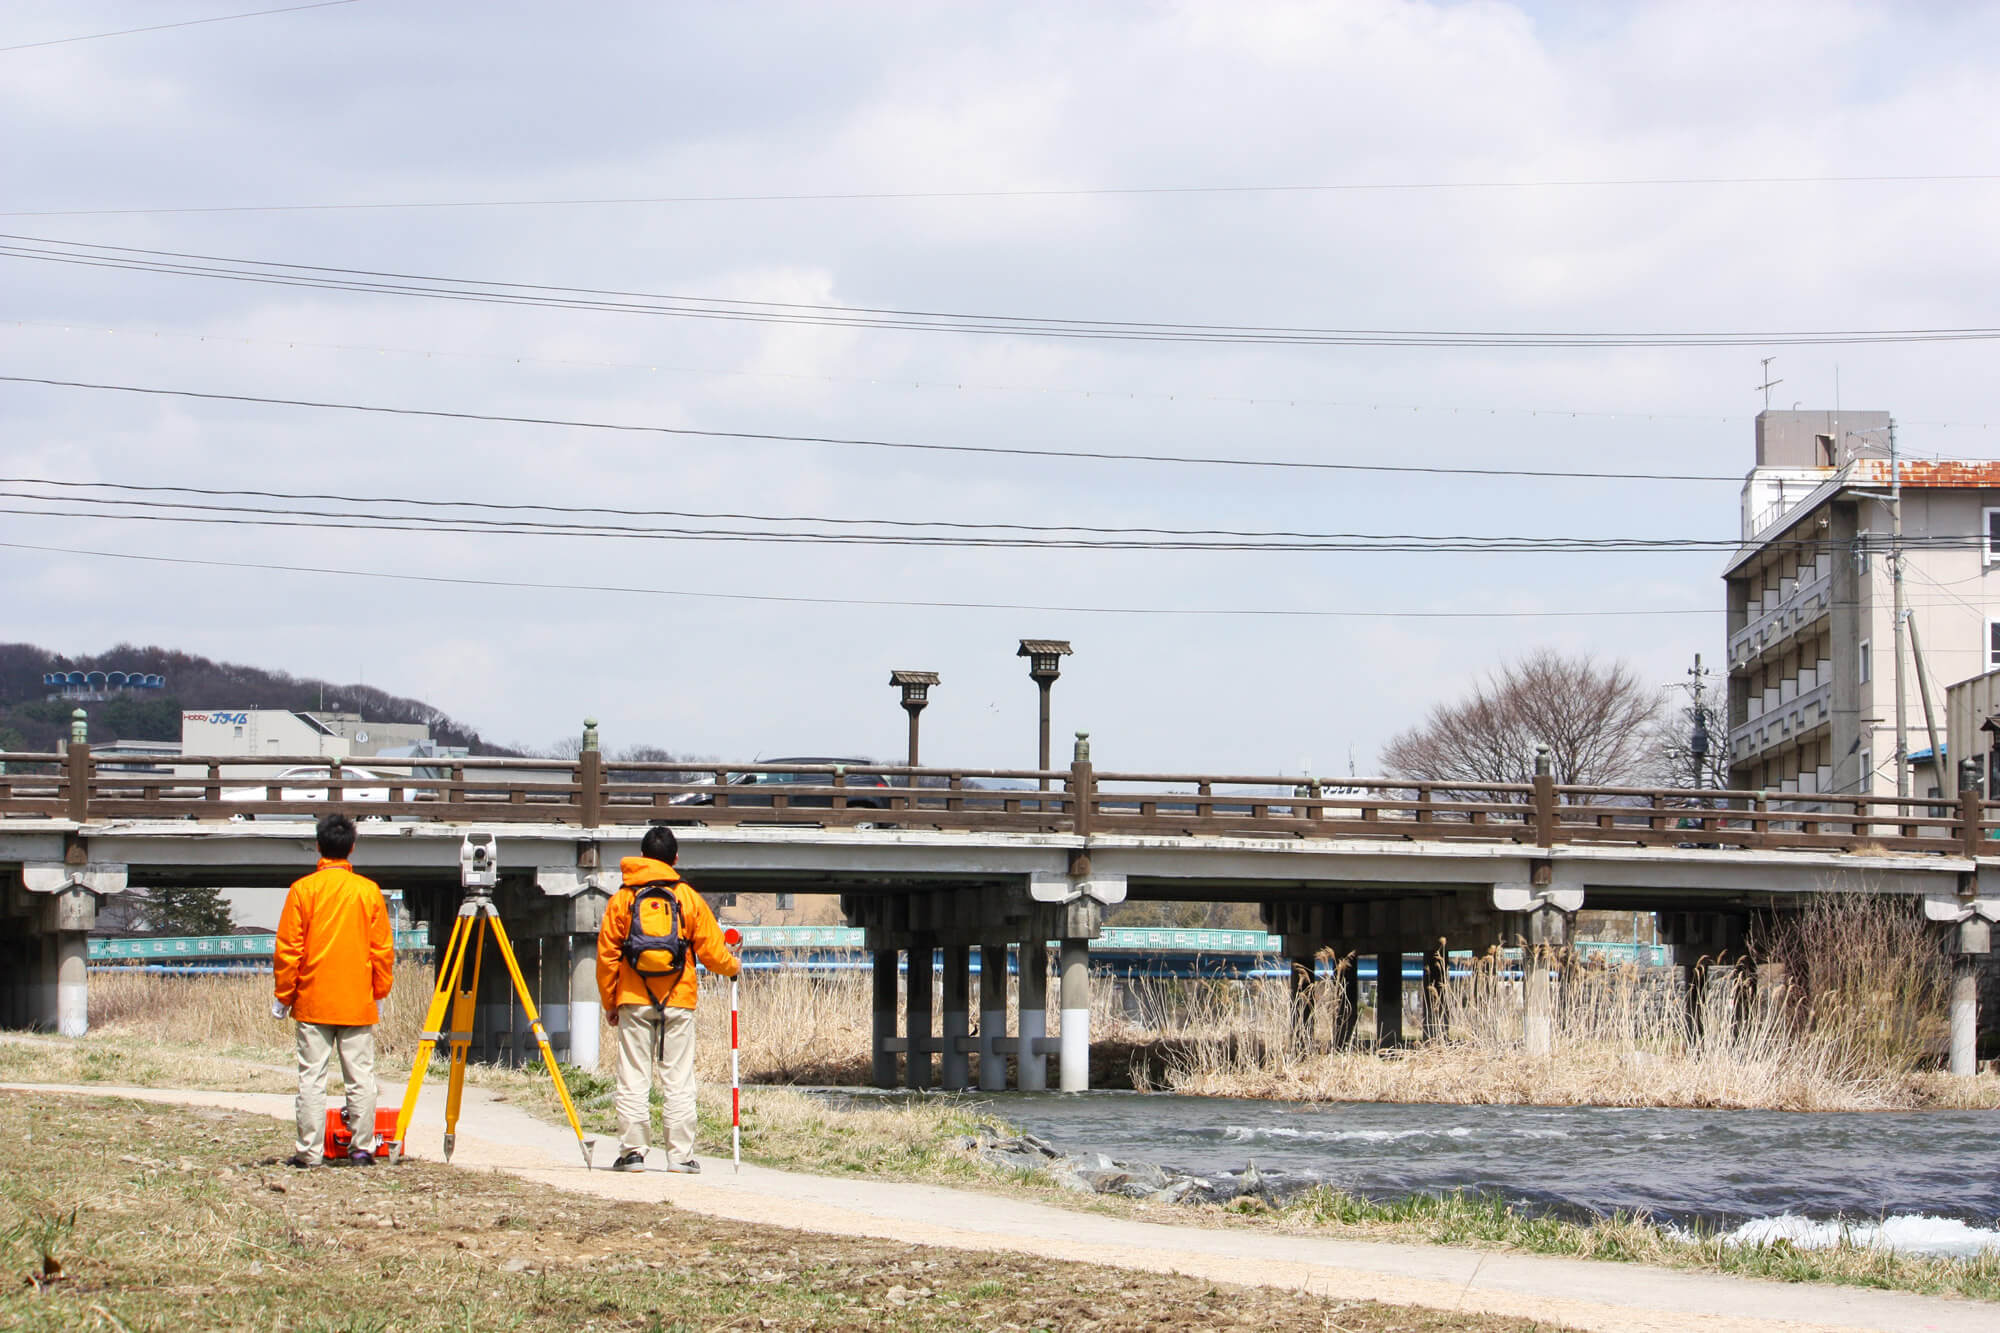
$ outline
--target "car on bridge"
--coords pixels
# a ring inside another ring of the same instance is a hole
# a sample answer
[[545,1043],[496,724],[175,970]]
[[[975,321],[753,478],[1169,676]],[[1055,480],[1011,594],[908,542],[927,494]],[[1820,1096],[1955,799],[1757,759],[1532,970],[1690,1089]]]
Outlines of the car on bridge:
[[[227,802],[261,802],[273,799],[269,794],[272,788],[278,789],[277,800],[284,802],[323,802],[329,800],[329,774],[327,768],[319,766],[297,766],[283,769],[255,785],[224,787],[219,798]],[[339,799],[341,803],[387,802],[390,798],[389,785],[353,785],[357,783],[387,783],[392,780],[372,770],[342,765],[340,772],[343,787]],[[255,812],[243,812],[242,818],[258,818]]]
[[[732,774],[720,773],[714,786],[726,786],[728,806],[738,808],[776,807],[777,797],[783,793],[787,809],[831,809],[834,797],[823,791],[809,790],[795,794],[786,788],[824,789],[834,785],[831,772],[758,771]],[[848,809],[884,809],[888,806],[887,790],[892,784],[880,773],[845,771],[842,785],[852,793],[845,798]],[[833,757],[783,757],[764,761],[774,769],[786,765],[840,766],[847,769],[872,765],[871,760]],[[715,792],[685,792],[671,798],[669,805],[676,807],[716,805]]]

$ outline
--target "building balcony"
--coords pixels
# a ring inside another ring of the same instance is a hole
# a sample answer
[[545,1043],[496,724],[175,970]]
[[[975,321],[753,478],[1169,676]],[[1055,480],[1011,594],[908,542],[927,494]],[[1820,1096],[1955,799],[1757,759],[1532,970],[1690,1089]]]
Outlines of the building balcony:
[[1728,661],[1731,669],[1740,669],[1828,614],[1831,605],[1833,561],[1830,556],[1823,556],[1791,590],[1770,606],[1752,602],[1750,617],[1743,628],[1731,634],[1728,641]]
[[1830,679],[1731,729],[1729,755],[1732,763],[1746,762],[1768,751],[1786,747],[1830,721],[1832,685]]

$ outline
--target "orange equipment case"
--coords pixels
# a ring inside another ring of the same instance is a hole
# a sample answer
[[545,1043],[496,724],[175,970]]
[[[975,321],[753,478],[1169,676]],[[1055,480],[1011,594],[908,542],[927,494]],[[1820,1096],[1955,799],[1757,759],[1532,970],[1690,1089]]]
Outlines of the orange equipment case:
[[[351,1149],[352,1134],[344,1118],[344,1108],[330,1107],[327,1112],[325,1135],[324,1158],[329,1161],[346,1160]],[[400,1107],[377,1107],[375,1118],[376,1143],[374,1149],[374,1156],[381,1159],[389,1156]]]

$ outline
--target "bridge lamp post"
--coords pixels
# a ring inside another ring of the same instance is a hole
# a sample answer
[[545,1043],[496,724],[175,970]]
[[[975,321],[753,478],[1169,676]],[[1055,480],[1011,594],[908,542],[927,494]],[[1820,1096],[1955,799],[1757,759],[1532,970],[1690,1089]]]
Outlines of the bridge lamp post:
[[919,716],[928,703],[927,694],[929,687],[939,684],[940,678],[937,672],[892,670],[889,684],[901,688],[901,705],[908,715],[908,732],[907,765],[912,768],[919,766]]
[[1046,775],[1050,765],[1050,697],[1052,685],[1060,677],[1060,657],[1072,654],[1071,644],[1067,641],[1022,639],[1016,655],[1030,660],[1030,674],[1040,690],[1040,709],[1038,767],[1045,775],[1038,781],[1041,790],[1049,790],[1049,780]]

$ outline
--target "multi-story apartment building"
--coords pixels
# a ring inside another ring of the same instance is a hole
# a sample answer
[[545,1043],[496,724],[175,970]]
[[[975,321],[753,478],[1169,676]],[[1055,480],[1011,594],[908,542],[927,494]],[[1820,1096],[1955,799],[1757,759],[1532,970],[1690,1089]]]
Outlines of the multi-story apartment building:
[[[1756,418],[1756,463],[1742,489],[1742,544],[1727,566],[1728,757],[1731,788],[1783,791],[1893,794],[1896,788],[1893,595],[1888,555],[1891,529],[1888,415],[1880,412],[1765,411]],[[1905,600],[1921,646],[1942,736],[1945,687],[2000,664],[2000,463],[1903,458],[1901,468]],[[1912,794],[1923,796],[1939,785],[1925,734],[1915,660],[1906,651],[1904,667]]]

